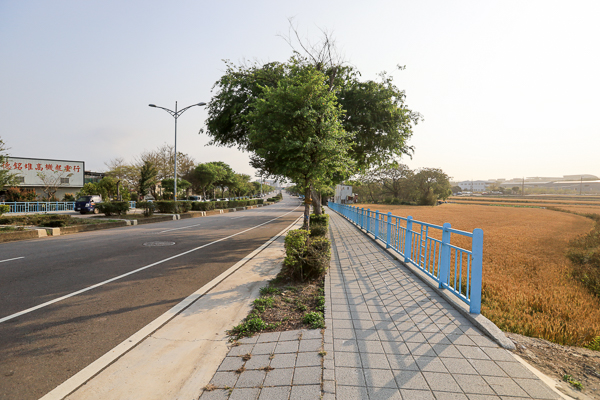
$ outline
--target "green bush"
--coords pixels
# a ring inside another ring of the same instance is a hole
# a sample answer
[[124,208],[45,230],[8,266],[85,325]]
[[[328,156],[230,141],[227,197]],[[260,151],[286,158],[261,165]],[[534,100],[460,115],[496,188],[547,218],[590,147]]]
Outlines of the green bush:
[[212,203],[214,203],[215,209],[225,209],[227,208],[228,202],[226,201],[216,201]]
[[125,201],[114,201],[112,202],[107,202],[97,203],[95,206],[99,211],[107,216],[115,215],[119,215],[126,214],[129,209],[130,209],[129,202]]
[[0,205],[0,215],[5,214],[3,213],[8,213],[10,210],[10,206],[6,205]]
[[318,312],[310,312],[305,314],[303,318],[303,322],[308,325],[313,329],[325,328],[325,323],[324,318],[322,313]]
[[302,229],[289,231],[285,239],[286,256],[284,260],[284,270],[289,279],[296,280],[315,279],[324,275],[329,265],[330,259],[330,244],[329,240],[323,237],[310,237],[310,232]]
[[153,215],[155,210],[155,204],[152,202],[145,201],[141,201],[136,203],[138,209],[139,208],[143,209],[143,212],[144,216],[148,217]]
[[329,222],[329,215],[327,214],[321,214],[319,215],[313,214],[310,215],[310,219],[311,227],[313,224],[324,225],[328,228]]
[[192,205],[192,210],[197,211],[207,211],[214,210],[215,206],[214,202],[193,202]]
[[163,200],[154,202],[159,213],[164,213],[171,214],[184,213],[189,212],[192,207],[191,202],[185,201],[178,201],[176,202],[172,200]]
[[312,222],[311,224],[310,233],[310,237],[324,237],[327,235],[328,229],[325,225],[312,225]]

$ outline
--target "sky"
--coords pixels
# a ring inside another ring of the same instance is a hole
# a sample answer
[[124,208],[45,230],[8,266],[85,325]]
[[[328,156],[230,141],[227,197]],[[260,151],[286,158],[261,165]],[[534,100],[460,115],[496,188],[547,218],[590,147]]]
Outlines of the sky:
[[[399,88],[405,90],[409,108],[424,115],[409,142],[415,149],[413,157],[399,160],[414,169],[427,167],[440,168],[455,180],[591,174],[600,176],[600,1],[521,0],[329,1],[152,1],[0,0],[0,136],[14,157],[85,161],[86,170],[106,171],[106,162],[119,157],[131,163],[142,153],[174,142],[174,119],[163,110],[147,107],[150,103],[172,109],[211,100],[213,85],[224,73],[226,59],[238,64],[245,60],[286,61],[293,51],[282,37],[289,33],[290,17],[304,39],[317,42],[325,30],[333,36],[346,61],[360,71],[364,80],[376,79],[379,72],[388,71]],[[237,172],[255,176],[247,154],[231,148],[208,146],[209,137],[199,132],[208,116],[204,107],[192,107],[178,119],[177,149],[200,162],[225,161]]]

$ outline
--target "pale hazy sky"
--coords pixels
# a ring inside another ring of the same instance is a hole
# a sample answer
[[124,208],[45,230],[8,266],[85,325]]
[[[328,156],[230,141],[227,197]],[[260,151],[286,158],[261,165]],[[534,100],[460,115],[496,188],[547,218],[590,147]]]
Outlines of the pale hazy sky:
[[[332,32],[346,59],[371,80],[382,70],[392,73],[398,87],[406,90],[408,107],[423,114],[425,121],[416,126],[411,143],[415,148],[414,158],[401,160],[411,167],[439,167],[457,180],[600,173],[600,1],[522,1],[374,1],[130,1],[22,1],[0,0],[0,136],[10,148],[11,156],[85,161],[86,169],[105,170],[104,162],[119,156],[131,162],[139,153],[173,141],[174,120],[166,112],[148,107],[149,102],[172,109],[176,100],[181,107],[210,99],[213,83],[224,73],[223,59],[240,60],[286,61],[292,50],[277,34],[288,34],[288,17],[293,17],[302,35],[317,40],[321,29]],[[232,149],[205,146],[209,138],[198,133],[206,118],[205,109],[195,106],[180,117],[178,125],[178,150],[193,156],[199,162],[224,160],[238,172],[255,174],[248,164],[248,155]],[[394,70],[398,64],[407,66],[405,71]]]

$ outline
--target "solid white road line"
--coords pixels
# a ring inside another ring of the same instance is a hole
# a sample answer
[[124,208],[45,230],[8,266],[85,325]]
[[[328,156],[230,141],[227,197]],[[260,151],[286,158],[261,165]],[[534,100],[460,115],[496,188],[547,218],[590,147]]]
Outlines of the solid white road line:
[[5,260],[0,260],[0,263],[5,262],[16,260],[26,258],[24,257],[18,257],[14,258]]
[[295,211],[295,209],[263,223],[223,238],[206,244],[162,260],[126,273],[85,288],[55,299],[16,313],[2,318],[0,318],[0,323],[2,323],[20,316],[45,307],[96,288],[152,267],[180,257],[211,245],[231,238],[255,229],[283,217]]
[[158,233],[162,233],[172,231],[186,229],[197,226],[202,225],[200,224],[194,224],[196,225],[192,225],[178,228],[170,229],[158,232]]
[[191,305],[197,300],[239,269],[258,254],[295,225],[302,218],[300,217],[287,227],[227,270],[150,323],[128,338],[111,350],[66,381],[41,398],[40,400],[60,400],[65,398],[116,361],[122,356]]

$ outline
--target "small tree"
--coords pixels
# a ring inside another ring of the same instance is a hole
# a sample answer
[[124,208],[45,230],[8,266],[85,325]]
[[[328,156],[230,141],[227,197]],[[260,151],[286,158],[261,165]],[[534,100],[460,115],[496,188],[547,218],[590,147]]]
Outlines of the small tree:
[[140,175],[138,187],[139,187],[139,192],[142,197],[146,196],[152,188],[154,188],[156,184],[157,170],[152,162],[147,160],[143,164],[140,169]]
[[7,161],[7,157],[6,152],[8,149],[0,137],[0,191],[4,189],[5,187],[9,186],[13,186],[17,184],[17,175],[13,173],[7,168],[5,168]]
[[62,181],[63,178],[70,178],[74,173],[68,173],[68,174],[64,171],[41,171],[36,174],[42,182],[43,187],[42,189],[44,193],[46,193],[48,201],[55,199],[55,194],[61,186],[69,186],[63,184]]

